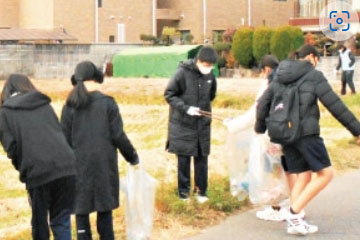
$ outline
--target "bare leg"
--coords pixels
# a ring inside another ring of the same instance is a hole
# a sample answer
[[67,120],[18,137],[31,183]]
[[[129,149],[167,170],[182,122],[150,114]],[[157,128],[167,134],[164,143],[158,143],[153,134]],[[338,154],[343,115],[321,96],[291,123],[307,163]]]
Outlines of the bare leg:
[[311,176],[312,172],[311,171],[307,171],[296,175],[295,181],[293,184],[292,191],[291,189],[291,194],[290,198],[291,204],[293,204],[301,194],[311,180]]
[[297,178],[297,174],[292,174],[288,172],[285,172],[287,182],[289,189],[290,193],[292,190],[294,185]]
[[[310,183],[306,185],[305,189],[298,195],[298,197],[293,198],[294,200],[291,205],[292,208],[294,212],[299,213],[317,194],[326,187],[333,177],[333,171],[332,167],[328,167],[316,173],[317,177],[313,179]],[[301,182],[302,178],[298,178],[295,184],[293,192],[294,192],[297,182]],[[299,186],[304,185],[299,183]],[[303,174],[302,172],[299,176]]]

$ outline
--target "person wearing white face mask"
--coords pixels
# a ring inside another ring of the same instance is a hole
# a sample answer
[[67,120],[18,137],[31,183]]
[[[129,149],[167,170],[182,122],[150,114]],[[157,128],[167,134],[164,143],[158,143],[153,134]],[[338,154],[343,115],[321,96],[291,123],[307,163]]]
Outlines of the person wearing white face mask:
[[208,156],[210,153],[210,137],[211,119],[200,116],[200,110],[211,112],[211,103],[214,99],[216,95],[216,79],[212,72],[213,66],[217,61],[217,55],[213,48],[209,47],[203,47],[199,52],[196,58],[187,61],[180,64],[176,72],[170,81],[165,91],[164,95],[166,100],[170,105],[169,130],[167,145],[166,147],[168,151],[177,155],[178,161],[178,193],[181,200],[188,200],[190,193],[190,179],[191,157],[194,157],[195,175],[195,187],[196,199],[201,203],[205,203],[208,199],[206,195],[208,176]]

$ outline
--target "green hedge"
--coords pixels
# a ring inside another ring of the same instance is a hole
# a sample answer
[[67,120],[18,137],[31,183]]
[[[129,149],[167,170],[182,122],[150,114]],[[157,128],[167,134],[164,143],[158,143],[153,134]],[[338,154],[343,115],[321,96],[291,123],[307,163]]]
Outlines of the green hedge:
[[260,62],[262,58],[266,55],[271,53],[270,46],[271,37],[273,33],[273,32],[270,28],[266,27],[260,27],[255,30],[253,38],[253,55],[257,62]]
[[243,27],[238,29],[234,35],[233,39],[232,48],[236,61],[242,66],[248,68],[250,67],[253,60],[253,38],[254,30],[251,28],[247,27]]
[[279,60],[283,60],[287,58],[290,53],[296,50],[304,44],[304,35],[301,29],[297,27],[289,26],[285,26],[277,28],[271,38],[270,49],[271,47],[271,53],[276,56]]

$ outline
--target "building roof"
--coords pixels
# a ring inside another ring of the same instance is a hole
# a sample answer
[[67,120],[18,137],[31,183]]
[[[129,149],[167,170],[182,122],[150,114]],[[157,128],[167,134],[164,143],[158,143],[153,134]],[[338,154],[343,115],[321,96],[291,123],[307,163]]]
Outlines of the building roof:
[[125,49],[118,53],[117,55],[126,56],[141,55],[145,55],[172,54],[179,55],[183,54],[200,47],[200,45],[175,45],[173,46],[161,46],[149,47],[131,48]]
[[64,31],[60,30],[53,30],[31,29],[26,29],[6,28],[0,29],[0,41],[30,41],[51,40],[63,40],[68,41],[77,40],[76,38],[68,34]]

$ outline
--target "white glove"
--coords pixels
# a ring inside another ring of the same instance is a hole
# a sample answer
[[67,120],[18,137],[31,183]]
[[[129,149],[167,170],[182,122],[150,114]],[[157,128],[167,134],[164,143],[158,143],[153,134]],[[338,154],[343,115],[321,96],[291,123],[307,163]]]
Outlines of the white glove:
[[190,106],[187,112],[188,115],[193,116],[201,116],[200,112],[199,114],[200,108],[191,106]]

